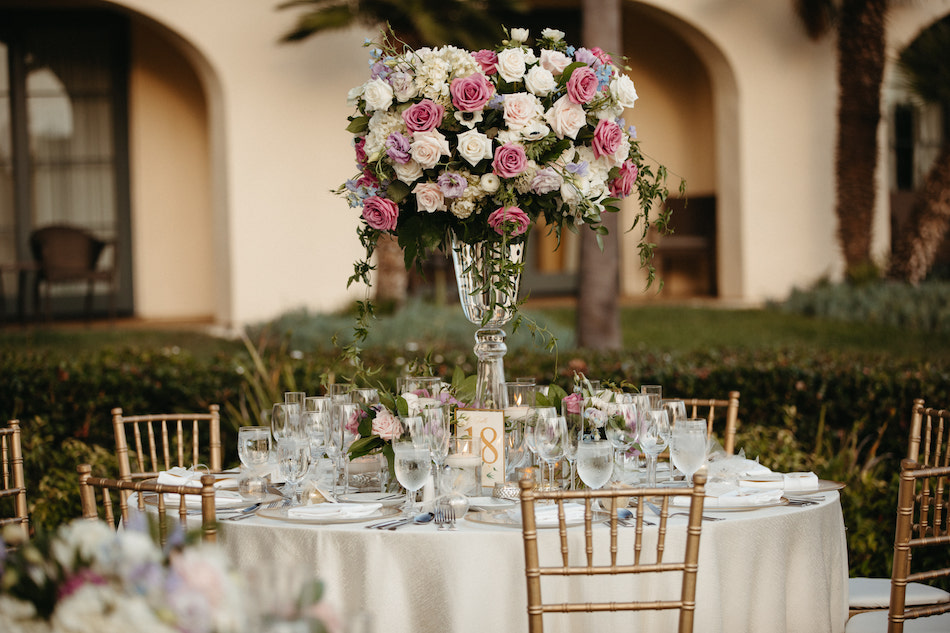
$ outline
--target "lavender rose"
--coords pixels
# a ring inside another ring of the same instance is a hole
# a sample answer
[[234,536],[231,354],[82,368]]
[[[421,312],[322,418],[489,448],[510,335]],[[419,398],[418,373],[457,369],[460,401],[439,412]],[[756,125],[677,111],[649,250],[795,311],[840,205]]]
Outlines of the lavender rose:
[[494,87],[482,73],[475,73],[467,77],[453,79],[450,85],[450,92],[453,104],[457,110],[464,112],[473,112],[482,110],[494,94]]
[[592,143],[595,158],[599,158],[603,156],[612,156],[618,149],[623,139],[623,131],[617,123],[605,119],[601,119],[596,127],[593,138]]
[[402,117],[408,129],[413,132],[428,132],[436,128],[441,123],[445,113],[444,107],[429,99],[424,99],[403,111]]
[[396,229],[398,216],[399,212],[396,203],[389,199],[376,196],[367,197],[363,202],[363,209],[362,216],[369,226],[374,229],[385,231],[391,231]]
[[488,225],[501,235],[508,233],[511,237],[515,237],[526,232],[530,223],[530,219],[525,212],[518,207],[501,207],[490,214],[487,219]]
[[571,101],[577,104],[585,104],[591,101],[597,92],[599,81],[596,74],[593,69],[588,66],[583,66],[574,70],[567,82],[567,94]]
[[531,190],[535,193],[541,195],[555,191],[558,191],[563,183],[563,179],[553,168],[545,167],[537,172],[531,182]]
[[507,143],[496,149],[492,164],[494,173],[503,178],[511,178],[517,176],[523,172],[527,165],[527,159],[524,148],[519,145],[511,143]]
[[411,160],[410,145],[410,140],[402,134],[398,132],[394,132],[388,136],[385,144],[387,156],[395,163],[400,164],[406,164]]
[[468,185],[466,178],[461,174],[453,172],[445,172],[438,176],[438,184],[442,192],[446,198],[457,198],[461,197]]

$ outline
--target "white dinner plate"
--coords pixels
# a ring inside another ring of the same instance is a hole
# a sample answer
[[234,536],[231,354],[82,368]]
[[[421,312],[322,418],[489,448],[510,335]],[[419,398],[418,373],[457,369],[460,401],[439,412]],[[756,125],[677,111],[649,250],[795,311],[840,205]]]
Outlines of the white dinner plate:
[[342,494],[337,496],[339,501],[355,503],[379,503],[386,507],[400,506],[405,500],[405,494],[374,492],[355,492],[357,493]]
[[318,525],[360,523],[384,518],[400,514],[400,509],[395,507],[384,507],[366,516],[352,517],[329,516],[323,517],[292,517],[288,515],[289,508],[285,507],[271,508],[262,507],[256,513],[259,517],[291,523]]
[[846,485],[845,483],[828,480],[819,480],[817,488],[797,490],[784,490],[785,494],[793,496],[805,496],[843,489]]
[[[765,508],[769,508],[783,506],[789,504],[789,500],[784,496],[777,500],[764,503],[754,504],[717,505],[713,506],[704,504],[703,513],[712,512],[735,512],[752,511]],[[670,507],[671,513],[674,508],[678,511],[688,510],[690,505],[689,497],[675,497],[671,500]],[[678,501],[683,498],[683,502]]]
[[[520,517],[514,517],[506,510],[499,511],[490,511],[468,512],[465,516],[466,520],[478,523],[516,528],[520,529],[522,525]],[[609,518],[609,514],[601,511],[594,511],[593,516],[592,523],[599,523]],[[540,524],[536,526],[539,529],[556,529],[560,526],[556,522]],[[584,518],[569,520],[566,523],[568,527],[580,525],[584,525]]]
[[[253,505],[259,501],[241,497],[236,494],[226,496],[216,495],[215,500],[215,506],[216,510],[245,508]],[[176,512],[179,505],[178,495],[170,493],[165,498],[166,513]],[[186,495],[186,507],[190,509],[201,509],[201,497],[197,495]],[[147,506],[158,507],[158,494],[149,492],[142,492],[144,502]],[[281,499],[280,495],[268,493],[260,503],[265,504]]]
[[489,511],[506,508],[514,506],[516,502],[512,500],[485,496],[469,497],[470,509],[475,510],[480,510]]

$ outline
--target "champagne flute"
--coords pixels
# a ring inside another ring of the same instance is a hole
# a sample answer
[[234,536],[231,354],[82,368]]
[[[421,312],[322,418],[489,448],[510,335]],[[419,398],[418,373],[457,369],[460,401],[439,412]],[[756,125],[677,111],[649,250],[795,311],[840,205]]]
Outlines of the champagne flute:
[[[525,419],[524,438],[524,443],[532,456],[530,465],[534,464],[536,460],[540,462],[536,440],[535,432],[539,421],[545,418],[552,418],[557,416],[557,411],[555,407],[537,406],[530,406]],[[543,485],[544,481],[543,470],[542,472],[539,484]]]
[[432,464],[430,453],[428,447],[419,447],[410,439],[401,439],[393,442],[394,460],[394,468],[397,481],[406,489],[406,501],[403,507],[405,516],[412,517],[415,512],[415,493],[424,486],[431,472]]
[[656,472],[658,455],[667,447],[670,435],[670,426],[667,411],[663,409],[652,409],[644,419],[638,438],[641,449],[647,456],[647,462],[646,483],[647,487],[656,487],[657,482]]
[[[638,439],[639,429],[639,418],[640,412],[645,405],[645,397],[634,396],[629,402],[607,403],[605,429],[607,439],[614,449],[614,461],[626,459],[626,454]],[[618,471],[622,480],[623,463]]]
[[536,448],[540,457],[548,466],[550,473],[549,485],[555,487],[555,464],[564,454],[564,446],[567,434],[567,425],[563,416],[555,416],[553,417],[539,417],[534,430]]
[[674,465],[686,476],[688,485],[692,487],[692,476],[704,463],[706,458],[707,426],[706,419],[687,419],[677,423],[673,430],[671,442],[671,457]]
[[421,410],[423,438],[430,452],[431,458],[435,465],[434,475],[436,494],[441,494],[441,477],[444,464],[447,457],[449,448],[450,430],[448,407],[442,406],[431,406]]
[[275,403],[272,410],[270,422],[273,439],[278,442],[293,435],[295,429],[298,425],[299,411],[295,404],[281,403]]
[[310,442],[312,461],[320,460],[326,451],[326,439],[328,428],[328,417],[330,413],[331,398],[324,396],[315,396],[305,398],[302,425],[303,429]]
[[[687,419],[687,413],[685,401],[681,399],[662,399],[661,406],[667,413],[671,432],[678,421]],[[667,477],[667,481],[673,482],[673,468],[672,463],[670,463]]]
[[561,404],[561,414],[565,418],[567,433],[564,445],[564,456],[568,461],[570,469],[570,483],[571,489],[575,489],[576,461],[576,455],[578,443],[583,432],[583,397],[579,392],[563,398]]
[[338,418],[338,426],[334,426],[334,431],[340,433],[340,454],[339,458],[341,462],[340,469],[343,475],[343,494],[349,494],[349,468],[350,460],[348,455],[350,447],[359,436],[358,428],[362,411],[361,405],[351,402],[333,404],[333,415]]
[[579,442],[577,450],[577,472],[583,483],[592,489],[598,489],[604,486],[612,475],[613,457],[613,448],[609,441],[603,440],[589,440]]
[[277,461],[280,474],[286,481],[290,489],[291,505],[300,505],[300,484],[308,472],[310,463],[310,449],[309,442],[300,437],[287,437],[278,442],[277,453]]

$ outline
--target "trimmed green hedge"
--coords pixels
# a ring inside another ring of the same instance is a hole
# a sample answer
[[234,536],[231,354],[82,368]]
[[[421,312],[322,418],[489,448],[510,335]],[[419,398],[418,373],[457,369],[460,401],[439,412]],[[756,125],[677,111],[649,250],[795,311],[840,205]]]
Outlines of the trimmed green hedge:
[[[889,574],[898,464],[906,449],[906,435],[913,398],[922,397],[933,403],[950,403],[950,367],[835,355],[820,357],[792,352],[709,352],[693,354],[593,353],[574,351],[559,356],[557,383],[569,389],[575,369],[606,381],[663,384],[666,393],[704,397],[722,397],[733,388],[742,392],[737,447],[776,470],[814,470],[823,478],[847,482],[842,493],[852,572],[855,576]],[[201,410],[212,402],[222,405],[226,463],[236,463],[234,429],[252,419],[259,404],[294,386],[314,393],[328,371],[342,377],[348,373],[333,352],[289,353],[285,345],[273,344],[261,350],[258,363],[250,352],[199,360],[184,352],[108,348],[66,360],[43,354],[4,352],[0,359],[0,402],[3,416],[22,420],[31,513],[35,526],[50,527],[79,514],[75,465],[90,460],[100,472],[115,472],[110,410],[118,405],[130,413]],[[553,355],[523,350],[506,358],[507,375],[549,377],[556,373]],[[372,380],[391,387],[398,370],[391,351],[369,350],[363,355],[367,365],[385,367]],[[432,352],[438,373],[448,376],[459,358],[472,373],[471,350],[445,349]]]

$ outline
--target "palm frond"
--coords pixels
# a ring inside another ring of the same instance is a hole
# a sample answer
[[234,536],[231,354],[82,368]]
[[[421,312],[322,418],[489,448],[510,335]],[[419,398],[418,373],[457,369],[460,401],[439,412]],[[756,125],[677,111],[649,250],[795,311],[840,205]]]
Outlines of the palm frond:
[[908,88],[923,100],[950,106],[950,17],[945,17],[925,30],[906,48],[901,52],[898,63],[907,80]]

